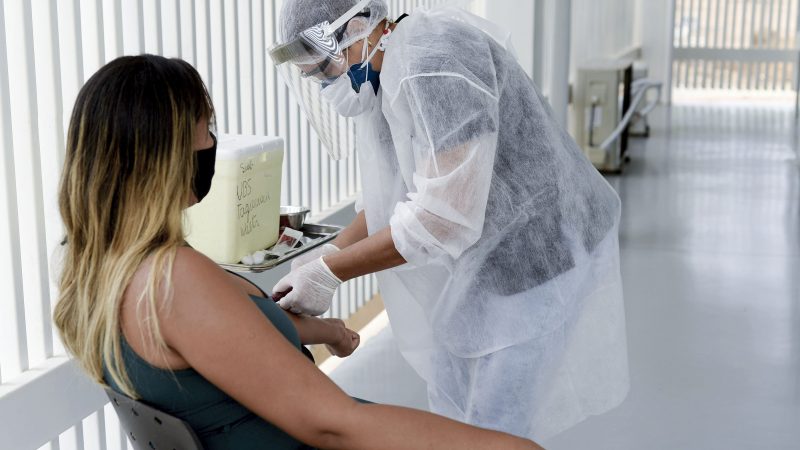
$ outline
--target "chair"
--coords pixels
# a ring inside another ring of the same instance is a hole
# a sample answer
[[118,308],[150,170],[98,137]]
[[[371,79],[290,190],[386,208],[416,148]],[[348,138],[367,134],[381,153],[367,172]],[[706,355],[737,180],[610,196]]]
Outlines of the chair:
[[122,428],[131,442],[135,450],[203,450],[202,445],[194,432],[186,422],[178,418],[171,416],[141,402],[132,399],[107,387],[106,392],[118,416]]

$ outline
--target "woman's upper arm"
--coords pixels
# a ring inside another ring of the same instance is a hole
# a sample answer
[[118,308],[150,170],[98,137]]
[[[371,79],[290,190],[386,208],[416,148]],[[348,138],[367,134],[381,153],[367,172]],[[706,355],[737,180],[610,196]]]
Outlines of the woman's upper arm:
[[[171,306],[160,311],[162,330],[168,345],[179,353],[196,371],[251,411],[302,441],[315,445],[323,437],[335,436],[355,403],[299,352],[266,318],[250,299],[235,285],[233,280],[210,260],[191,249],[179,249],[173,272],[173,298]],[[314,405],[326,405],[321,408]]]

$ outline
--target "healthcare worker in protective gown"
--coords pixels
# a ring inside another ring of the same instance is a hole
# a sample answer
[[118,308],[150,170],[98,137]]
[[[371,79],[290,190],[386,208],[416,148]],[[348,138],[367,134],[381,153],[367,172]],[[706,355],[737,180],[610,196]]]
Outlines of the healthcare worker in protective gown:
[[388,20],[385,0],[285,0],[281,15],[280,43],[269,52],[325,146],[336,159],[348,155],[342,116],[354,118],[363,192],[357,218],[334,242],[292,263],[292,271],[273,288],[284,309],[318,315],[327,310],[337,287],[346,280],[375,271],[396,340],[404,357],[427,383],[430,410],[461,421],[530,438],[545,439],[592,415],[603,413],[622,402],[629,385],[618,241],[620,199],[554,118],[548,106],[507,46],[508,37],[487,21],[455,8],[420,10],[395,22]]

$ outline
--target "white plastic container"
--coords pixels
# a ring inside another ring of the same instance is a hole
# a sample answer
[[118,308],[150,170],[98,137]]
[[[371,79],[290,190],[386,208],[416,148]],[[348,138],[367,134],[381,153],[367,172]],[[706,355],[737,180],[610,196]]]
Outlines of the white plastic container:
[[219,263],[237,263],[245,256],[274,245],[278,238],[281,179],[284,150],[284,141],[280,138],[257,136],[219,135],[214,176],[209,194],[199,203],[187,210],[186,239],[191,246]]

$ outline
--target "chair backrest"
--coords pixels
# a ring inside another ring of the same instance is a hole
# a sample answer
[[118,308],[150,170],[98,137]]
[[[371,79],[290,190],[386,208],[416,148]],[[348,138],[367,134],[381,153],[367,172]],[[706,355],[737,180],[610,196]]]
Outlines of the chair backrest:
[[106,392],[119,418],[120,424],[131,442],[135,450],[203,450],[202,446],[197,436],[188,424],[180,419],[162,412],[141,402],[132,399],[107,387]]

